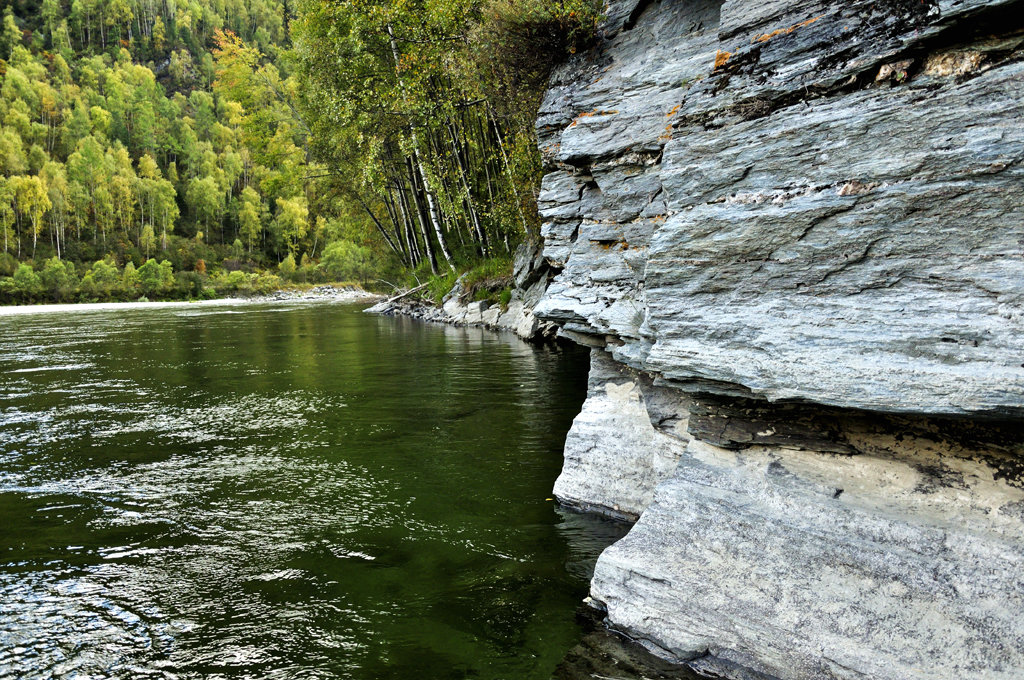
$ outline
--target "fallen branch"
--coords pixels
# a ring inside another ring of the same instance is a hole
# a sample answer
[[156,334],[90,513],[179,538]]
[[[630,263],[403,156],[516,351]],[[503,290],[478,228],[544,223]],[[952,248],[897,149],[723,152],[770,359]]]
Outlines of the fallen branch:
[[421,285],[406,291],[390,298],[385,301],[386,304],[389,304],[400,299],[425,288],[429,285],[430,281]]

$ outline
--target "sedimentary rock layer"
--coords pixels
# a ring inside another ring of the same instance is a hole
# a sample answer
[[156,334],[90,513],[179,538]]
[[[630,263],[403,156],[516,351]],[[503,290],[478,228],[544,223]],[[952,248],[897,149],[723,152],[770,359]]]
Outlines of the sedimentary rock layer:
[[[616,362],[603,350],[594,349],[592,356],[587,398],[581,413],[577,416],[567,437],[562,475],[556,480],[554,491],[561,501],[584,510],[592,510],[634,521],[653,500],[655,487],[674,472],[687,440],[686,420],[671,419],[671,435],[666,434],[664,422],[656,428],[649,417],[647,399],[656,398],[650,385],[643,389],[648,377]],[[673,415],[688,413],[684,407],[672,409]]]
[[[547,257],[564,269],[538,311],[575,332],[613,336],[624,343],[614,351],[618,359],[689,386],[711,381],[741,386],[740,392],[879,411],[957,414],[1016,414],[1024,401],[1021,240],[1024,235],[1024,127],[1022,3],[866,3],[758,3],[672,2],[650,3],[632,30],[619,30],[557,76],[538,121],[549,172],[540,197]],[[994,12],[1005,4],[1019,11],[1007,37],[990,36],[991,24],[967,10]]]
[[562,334],[594,348],[589,397],[566,443],[566,462],[555,493],[572,505],[640,519],[627,537],[607,550],[597,564],[591,594],[607,607],[609,622],[659,653],[735,677],[822,678],[1024,678],[1024,498],[1024,191],[1024,1],[612,1],[599,42],[555,73],[537,122],[547,173],[540,197],[546,260],[557,274],[534,312],[560,325]]

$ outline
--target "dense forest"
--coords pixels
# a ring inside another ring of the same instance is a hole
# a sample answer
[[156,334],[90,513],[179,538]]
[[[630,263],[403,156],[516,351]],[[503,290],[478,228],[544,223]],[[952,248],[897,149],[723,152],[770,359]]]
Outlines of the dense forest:
[[500,271],[516,244],[536,230],[535,201],[539,167],[532,122],[548,69],[591,37],[599,15],[593,0],[493,0],[484,3],[461,0],[297,0],[18,0],[3,4],[0,63],[0,301],[135,299],[140,296],[201,298],[232,291],[269,290],[288,282],[384,279],[401,285],[487,263],[489,270]]

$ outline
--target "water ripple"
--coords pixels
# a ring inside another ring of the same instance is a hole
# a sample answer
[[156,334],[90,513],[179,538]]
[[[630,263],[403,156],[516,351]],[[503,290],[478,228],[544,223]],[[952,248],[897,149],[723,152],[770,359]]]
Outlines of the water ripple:
[[317,305],[196,310],[165,309],[12,316],[0,328],[0,578],[0,678],[354,678],[546,678],[580,633],[573,611],[586,590],[586,566],[607,542],[583,523],[558,515],[546,500],[559,467],[562,438],[583,396],[585,356],[532,348],[512,337],[365,316],[353,307]]

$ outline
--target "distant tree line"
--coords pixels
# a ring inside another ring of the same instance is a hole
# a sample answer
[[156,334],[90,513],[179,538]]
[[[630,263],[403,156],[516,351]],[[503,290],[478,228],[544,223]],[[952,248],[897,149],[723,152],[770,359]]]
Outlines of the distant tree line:
[[[0,237],[4,251],[21,258],[37,256],[42,241],[46,254],[88,261],[113,253],[120,259],[143,260],[160,251],[186,267],[197,258],[170,239],[176,233],[189,240],[226,246],[239,239],[258,261],[314,248],[308,226],[307,168],[301,129],[282,102],[270,101],[262,115],[267,127],[255,135],[241,104],[218,91],[217,74],[223,68],[205,44],[216,39],[226,14],[257,43],[284,39],[281,3],[251,3],[249,10],[231,14],[237,7],[192,3],[174,4],[76,0],[67,7],[57,0],[45,0],[33,16],[16,17],[10,5],[4,14],[0,52],[3,81],[0,93]],[[159,60],[159,65],[137,63],[145,55]],[[272,71],[270,87],[284,81]],[[320,247],[326,234],[313,233]]]
[[[207,277],[293,268],[307,279],[357,271],[361,277],[396,269],[441,272],[484,258],[506,257],[518,241],[536,229],[535,198],[539,169],[532,121],[548,68],[591,36],[599,14],[592,1],[390,2],[302,0],[289,6],[276,0],[151,2],[144,0],[20,0],[5,6],[0,42],[0,232],[2,295],[30,299],[29,289],[63,290],[51,259],[72,262],[80,295],[131,297],[137,286],[96,284],[109,278],[106,266],[122,272],[166,261],[177,277],[188,271]],[[36,287],[28,273],[42,277]]]

